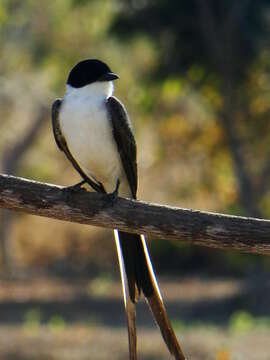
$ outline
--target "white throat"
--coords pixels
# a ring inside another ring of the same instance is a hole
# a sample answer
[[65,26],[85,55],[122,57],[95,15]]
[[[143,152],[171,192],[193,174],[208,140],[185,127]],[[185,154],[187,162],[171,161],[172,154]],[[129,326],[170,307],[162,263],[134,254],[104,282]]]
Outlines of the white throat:
[[[77,89],[67,85],[66,92],[61,107],[59,115],[60,127],[72,155],[86,175],[102,183],[107,192],[112,192],[115,188],[117,179],[123,180],[124,173],[121,161],[113,135],[111,123],[106,105],[106,99],[112,95],[113,90],[113,86],[112,82],[97,82]],[[121,192],[125,189],[122,185]]]
[[103,100],[108,98],[112,96],[113,90],[113,82],[111,81],[106,81],[102,82],[96,82],[85,86],[80,88],[75,88],[67,84],[66,87],[66,92],[65,96],[79,97],[82,99],[86,97],[91,99],[94,100],[99,100],[97,99]]

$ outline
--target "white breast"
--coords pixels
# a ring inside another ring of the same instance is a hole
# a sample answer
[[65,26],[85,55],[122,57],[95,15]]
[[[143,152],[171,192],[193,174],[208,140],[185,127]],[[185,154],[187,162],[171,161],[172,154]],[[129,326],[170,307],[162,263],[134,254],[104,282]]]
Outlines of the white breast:
[[110,192],[114,190],[118,177],[120,181],[123,176],[123,170],[122,165],[116,144],[113,138],[112,130],[106,107],[105,106],[106,96],[109,89],[103,89],[109,83],[100,83],[90,85],[77,89],[69,88],[64,98],[59,116],[61,130],[66,140],[68,146],[71,153],[85,173],[103,184],[106,190]]

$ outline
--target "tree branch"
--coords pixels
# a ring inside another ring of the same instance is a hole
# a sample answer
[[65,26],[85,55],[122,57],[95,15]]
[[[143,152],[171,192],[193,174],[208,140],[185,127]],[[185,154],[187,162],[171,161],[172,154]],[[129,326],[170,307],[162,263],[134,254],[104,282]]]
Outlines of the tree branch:
[[204,38],[206,47],[208,50],[210,58],[219,66],[219,65],[224,63],[224,55],[222,49],[222,45],[220,39],[219,29],[216,24],[210,4],[203,0],[197,0],[199,14],[200,20],[200,24],[202,31],[202,35]]
[[192,244],[224,249],[233,249],[251,253],[270,255],[270,221],[211,213],[150,204],[144,202],[118,198],[114,204],[105,195],[83,191],[76,194],[71,194],[62,187],[28,180],[6,175],[0,175],[0,207],[56,219],[110,228],[117,228],[124,231],[146,234],[156,238],[182,241]]
[[217,23],[214,16],[213,7],[210,3],[204,0],[197,0],[199,12],[201,29],[209,54],[210,59],[216,64],[218,71],[223,77],[223,84],[220,89],[224,102],[222,110],[218,114],[226,139],[228,147],[232,157],[236,177],[239,187],[239,196],[240,202],[246,213],[252,216],[261,217],[261,212],[257,202],[257,198],[253,188],[253,183],[243,151],[242,144],[242,140],[236,125],[237,111],[240,107],[236,100],[240,97],[235,90],[237,88],[236,84],[234,63],[233,59],[237,58],[238,48],[234,46],[235,40],[235,32],[241,20],[247,11],[250,0],[242,0],[242,2],[235,2],[231,7],[229,13],[225,16],[224,24]]
[[234,100],[232,96],[233,90],[224,90],[224,103],[225,105],[223,111],[219,114],[219,118],[222,125],[226,140],[229,151],[230,151],[233,162],[234,170],[238,184],[239,192],[239,197],[240,203],[243,207],[247,214],[257,217],[261,217],[261,212],[258,206],[257,201],[257,195],[254,189],[251,176],[246,163],[243,151],[242,141],[238,133],[237,128],[234,121],[232,121],[236,118],[235,111]]
[[15,143],[11,148],[9,147],[5,152],[3,160],[3,172],[14,173],[18,170],[19,163],[25,154],[29,149],[37,138],[42,127],[45,123],[48,118],[49,114],[48,109],[41,105],[38,114],[36,118],[24,134],[18,139],[17,139]]

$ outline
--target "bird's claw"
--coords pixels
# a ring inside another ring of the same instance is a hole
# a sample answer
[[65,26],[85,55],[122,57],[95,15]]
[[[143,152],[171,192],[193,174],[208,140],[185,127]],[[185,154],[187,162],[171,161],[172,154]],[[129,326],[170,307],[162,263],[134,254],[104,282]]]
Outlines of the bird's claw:
[[113,192],[106,194],[106,200],[113,205],[116,201],[118,197],[118,193],[120,184],[120,180],[118,178],[115,189]]
[[84,191],[86,190],[80,186],[82,186],[82,185],[86,183],[86,181],[84,180],[74,185],[68,186],[63,189],[63,191],[64,191],[68,193],[77,193],[83,190]]

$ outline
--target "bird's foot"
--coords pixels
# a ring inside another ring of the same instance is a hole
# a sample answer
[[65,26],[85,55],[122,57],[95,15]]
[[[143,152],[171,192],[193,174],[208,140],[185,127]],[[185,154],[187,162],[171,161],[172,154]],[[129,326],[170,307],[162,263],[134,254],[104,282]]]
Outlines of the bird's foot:
[[68,186],[63,189],[65,192],[70,193],[77,193],[83,190],[84,191],[86,190],[81,187],[81,186],[86,183],[86,180],[82,180],[82,181],[74,185]]
[[118,179],[116,183],[116,186],[114,191],[110,193],[106,194],[106,199],[110,204],[111,202],[111,206],[112,204],[113,206],[116,201],[118,197],[118,193],[120,184],[120,180]]

